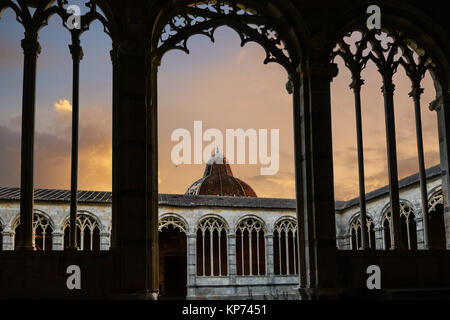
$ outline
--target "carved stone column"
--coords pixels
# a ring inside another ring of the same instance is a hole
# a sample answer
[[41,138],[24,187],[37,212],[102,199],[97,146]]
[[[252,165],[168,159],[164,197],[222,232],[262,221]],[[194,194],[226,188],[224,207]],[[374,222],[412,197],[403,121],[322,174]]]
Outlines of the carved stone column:
[[196,286],[196,275],[197,271],[196,262],[196,243],[197,237],[195,233],[193,234],[189,234],[185,237],[187,237],[187,298],[192,297],[196,294],[192,286]]
[[14,250],[14,240],[15,232],[10,229],[7,229],[1,232],[2,237],[2,250],[5,251],[10,251]]
[[22,106],[22,125],[21,156],[21,188],[20,211],[20,224],[18,227],[21,231],[17,240],[17,249],[28,251],[34,250],[33,242],[34,188],[34,148],[35,126],[36,67],[37,61],[37,57],[40,52],[40,47],[37,34],[26,33],[25,39],[21,42],[24,53],[23,87]]
[[299,227],[304,226],[305,259],[306,283],[301,285],[304,290],[312,299],[335,295],[337,283],[337,260],[336,237],[335,216],[332,141],[330,83],[332,79],[337,73],[337,65],[329,63],[328,57],[310,59],[304,67],[301,77],[300,114],[298,118],[300,122],[302,143],[301,154],[296,157],[296,161],[302,161],[302,168],[303,204],[303,218],[299,222]]
[[266,269],[267,267],[266,273],[268,277],[269,275],[269,280],[272,284],[273,280],[274,272],[274,258],[273,237],[273,233],[269,233],[265,235],[266,253]]
[[[115,246],[114,250],[115,258],[114,285],[116,293],[119,297],[151,299],[156,299],[158,295],[158,244],[155,240],[158,236],[157,232],[158,213],[151,209],[157,207],[157,203],[151,203],[149,193],[157,194],[157,190],[148,190],[147,172],[149,164],[147,134],[149,92],[147,90],[147,59],[146,38],[135,30],[129,30],[122,38],[114,40],[115,55],[113,73],[114,84],[113,103],[113,233],[115,237]],[[155,135],[153,139],[158,140]]]
[[111,235],[109,232],[105,231],[104,231],[100,233],[100,251],[108,251],[110,248],[110,243]]
[[392,71],[382,73],[383,79],[383,83],[382,90],[384,97],[385,118],[386,134],[387,160],[388,166],[389,188],[390,201],[391,219],[391,235],[392,233],[391,246],[391,250],[404,249],[401,240],[400,215],[399,186],[398,179],[396,139],[394,107],[394,94],[395,86],[392,81]]
[[444,216],[446,235],[446,244],[447,250],[450,250],[450,203],[449,199],[450,195],[450,109],[450,92],[444,92],[448,86],[443,84],[443,91],[437,99],[430,104],[430,110],[437,110],[438,122],[438,129],[441,160],[441,171],[442,187],[444,198]]
[[227,253],[228,251],[228,274],[230,278],[232,284],[235,284],[236,282],[237,269],[236,264],[236,236],[233,232],[233,234],[230,233],[227,235],[228,239],[228,248]]
[[55,251],[63,251],[64,249],[64,233],[61,229],[60,226],[58,229],[53,231],[52,234],[52,250]]

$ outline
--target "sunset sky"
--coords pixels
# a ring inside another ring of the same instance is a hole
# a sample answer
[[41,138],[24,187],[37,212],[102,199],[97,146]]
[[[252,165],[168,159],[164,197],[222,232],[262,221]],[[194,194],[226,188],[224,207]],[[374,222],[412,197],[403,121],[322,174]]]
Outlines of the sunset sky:
[[[230,29],[224,27],[217,30],[215,44],[203,36],[194,36],[187,42],[191,53],[187,55],[180,51],[170,51],[163,57],[159,73],[159,193],[184,193],[190,184],[202,176],[205,165],[174,165],[169,157],[176,142],[170,141],[171,133],[178,128],[185,128],[192,132],[194,120],[202,120],[204,129],[216,128],[225,133],[225,129],[280,129],[280,168],[278,174],[271,176],[260,176],[260,165],[232,165],[234,175],[249,183],[260,197],[293,198],[295,194],[292,113],[292,98],[285,90],[287,75],[282,66],[272,63],[264,66],[265,51],[258,44],[250,43],[241,49],[238,35]],[[54,16],[40,34],[41,53],[38,60],[35,163],[35,186],[39,188],[55,188],[68,189],[70,185],[71,87],[71,59],[67,45],[70,41],[69,33],[61,26],[61,20]],[[97,22],[82,37],[84,56],[81,64],[80,97],[80,146],[79,189],[111,191],[112,71],[109,53],[111,42]],[[23,30],[11,10],[7,10],[0,21],[0,186],[20,186],[20,136],[23,57],[20,41],[23,37]],[[331,84],[335,189],[335,200],[346,200],[358,195],[356,136],[353,92],[349,89],[350,73],[338,59],[340,73]],[[373,64],[369,64],[362,77],[366,80],[362,93],[363,121],[367,192],[387,184],[387,171],[383,97],[381,93],[381,79]],[[395,77],[396,89],[395,102],[398,160],[400,178],[417,172],[418,168],[413,106],[409,93],[411,84],[401,68]],[[422,113],[427,168],[439,162],[436,114],[427,109],[435,94],[431,78],[428,74],[422,85],[425,89],[422,101]]]

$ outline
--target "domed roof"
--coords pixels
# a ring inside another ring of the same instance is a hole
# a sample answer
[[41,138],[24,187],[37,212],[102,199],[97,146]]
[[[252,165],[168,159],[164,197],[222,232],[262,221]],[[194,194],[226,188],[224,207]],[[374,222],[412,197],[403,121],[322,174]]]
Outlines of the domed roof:
[[227,162],[225,157],[217,150],[215,154],[207,161],[203,177],[195,182],[187,189],[186,194],[193,195],[208,195],[225,196],[248,197],[258,197],[254,191],[248,184],[233,176],[230,165]]

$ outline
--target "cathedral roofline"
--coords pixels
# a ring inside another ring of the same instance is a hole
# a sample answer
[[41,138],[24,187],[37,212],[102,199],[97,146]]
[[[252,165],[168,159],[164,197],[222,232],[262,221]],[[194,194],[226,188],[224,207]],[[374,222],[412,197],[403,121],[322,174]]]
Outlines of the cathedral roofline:
[[[296,199],[276,198],[232,197],[228,196],[197,195],[175,194],[158,194],[158,201],[159,205],[188,207],[207,206],[252,208],[283,209],[296,209]],[[44,189],[35,189],[34,199],[38,201],[70,202],[70,190]],[[112,192],[98,191],[78,191],[78,198],[80,203],[103,203],[107,204],[112,202]],[[0,200],[7,201],[16,201],[20,200],[20,188],[14,187],[0,187]],[[400,189],[419,183],[419,174],[416,173],[398,181]],[[346,201],[336,201],[335,206],[337,211],[344,210],[354,206],[359,205],[359,197]],[[389,186],[385,186],[366,194],[366,201],[385,195],[389,193]],[[439,164],[426,170],[426,175],[428,179],[441,175],[441,168]]]

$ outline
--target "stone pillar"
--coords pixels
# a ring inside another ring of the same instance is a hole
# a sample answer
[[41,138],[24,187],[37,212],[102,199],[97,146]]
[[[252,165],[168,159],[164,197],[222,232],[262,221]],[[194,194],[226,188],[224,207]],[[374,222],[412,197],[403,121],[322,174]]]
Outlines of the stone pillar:
[[64,232],[60,229],[62,228],[58,228],[58,229],[52,232],[52,251],[63,251],[64,249]]
[[265,235],[266,242],[265,240],[266,246],[266,273],[269,277],[271,283],[273,282],[274,270],[274,259],[273,238],[273,233],[270,233]]
[[154,124],[155,120],[147,117],[156,117],[156,114],[149,114],[148,109],[155,108],[150,106],[152,95],[155,91],[150,92],[149,87],[147,56],[148,50],[146,45],[149,41],[144,34],[138,31],[146,29],[138,23],[142,23],[142,8],[137,5],[128,7],[127,16],[129,20],[134,22],[127,25],[131,28],[125,30],[113,40],[114,56],[113,76],[114,80],[113,109],[113,208],[113,232],[115,239],[114,290],[118,297],[129,298],[157,299],[159,283],[158,266],[158,211],[153,209],[157,207],[157,191],[154,187],[157,181],[149,182],[152,177],[157,176],[157,172],[148,173],[149,166],[155,169],[154,155],[149,156],[155,149],[157,138],[156,134],[151,136],[152,141],[148,141],[148,124]]
[[417,248],[420,249],[427,249],[424,242],[424,229],[423,220],[422,216],[417,217],[419,218],[414,218],[414,219],[416,223],[417,243]]
[[7,229],[1,233],[3,237],[2,242],[2,250],[5,251],[13,251],[14,249],[14,240],[15,232],[10,229]]
[[100,233],[100,251],[107,251],[110,249],[110,245],[111,233],[107,232],[108,231],[104,231]]
[[236,264],[236,235],[230,233],[227,235],[228,239],[228,251],[227,249],[228,255],[228,274],[230,278],[232,284],[235,284],[236,282],[237,269]]
[[187,298],[195,296],[195,289],[191,287],[196,285],[196,276],[197,272],[196,263],[196,242],[197,238],[196,234],[189,234],[185,237],[187,237]]
[[71,161],[71,187],[69,229],[69,243],[68,247],[72,250],[77,250],[78,248],[76,241],[76,227],[78,199],[77,200],[78,192],[78,156],[79,134],[79,84],[80,62],[83,57],[83,51],[80,45],[80,32],[72,31],[72,43],[69,47],[73,62],[72,96],[72,138]]
[[304,67],[301,77],[301,110],[299,119],[301,128],[302,145],[301,156],[296,157],[296,161],[302,161],[303,208],[303,218],[299,222],[299,226],[304,225],[306,284],[301,284],[302,290],[312,299],[336,295],[337,279],[337,259],[335,214],[332,141],[330,85],[331,79],[338,73],[336,64],[330,64],[328,56],[324,56],[309,60]]
[[446,235],[446,244],[447,250],[450,250],[450,203],[449,199],[450,195],[450,109],[450,100],[449,93],[444,90],[449,90],[443,86],[443,91],[440,97],[430,104],[430,110],[437,110],[438,124],[438,130],[440,146],[440,155],[442,187],[444,198],[444,216]]
[[381,250],[383,250],[384,245],[383,240],[383,228],[381,227],[375,227],[374,229],[375,235],[375,239],[376,249]]
[[22,108],[22,122],[21,155],[21,188],[20,211],[20,224],[18,227],[21,231],[17,240],[17,250],[34,251],[33,239],[34,191],[34,139],[35,135],[36,75],[37,56],[40,52],[40,47],[37,33],[31,32],[25,32],[25,38],[22,42],[22,46],[24,53],[23,85]]

